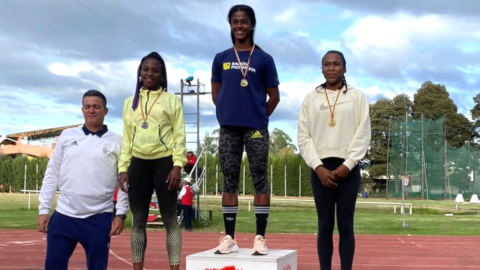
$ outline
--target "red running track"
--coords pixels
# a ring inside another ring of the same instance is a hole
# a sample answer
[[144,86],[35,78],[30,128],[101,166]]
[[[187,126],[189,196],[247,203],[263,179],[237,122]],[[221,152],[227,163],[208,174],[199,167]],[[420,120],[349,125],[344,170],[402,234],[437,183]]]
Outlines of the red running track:
[[[354,264],[354,270],[422,270],[455,269],[480,270],[480,251],[477,247],[480,242],[480,237],[411,236],[385,235],[356,235],[357,243]],[[26,270],[43,269],[43,264],[45,253],[45,235],[32,230],[0,230],[0,269],[19,270]],[[297,258],[298,270],[310,270],[319,269],[316,251],[316,236],[303,234],[267,234],[267,244],[269,249],[289,249],[298,251]],[[169,270],[165,245],[165,232],[161,230],[157,231],[149,230],[145,268],[149,270],[157,269]],[[185,269],[185,256],[215,247],[222,234],[216,233],[183,232],[183,243],[181,269]],[[109,266],[110,270],[132,270],[131,264],[130,245],[130,233],[126,232],[112,239]],[[70,261],[69,269],[86,269],[83,249],[79,244]],[[253,234],[237,233],[236,237],[240,248],[250,248],[253,244]],[[338,251],[334,250],[333,269],[340,270]],[[334,235],[335,245],[338,248],[338,236]]]

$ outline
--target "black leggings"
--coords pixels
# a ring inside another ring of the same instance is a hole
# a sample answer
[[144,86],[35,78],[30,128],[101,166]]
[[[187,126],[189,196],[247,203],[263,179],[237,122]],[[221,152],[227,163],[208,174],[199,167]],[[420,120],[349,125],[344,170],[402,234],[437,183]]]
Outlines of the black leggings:
[[[354,216],[356,200],[361,180],[361,178],[359,166],[355,166],[346,178],[338,181],[338,187],[334,188],[330,188],[324,187],[313,169],[311,173],[311,183],[317,211],[318,223],[317,248],[320,265],[320,270],[331,270],[332,257],[333,253],[333,234],[335,222],[335,211],[337,218],[337,223],[339,234],[339,249],[341,265],[341,270],[350,270],[352,267],[355,249],[354,226]],[[344,159],[332,158],[322,159],[324,167],[330,170],[334,170],[344,162]]]
[[170,265],[176,265],[180,264],[181,242],[181,233],[179,225],[177,221],[177,190],[168,190],[166,181],[168,175],[173,167],[172,156],[151,160],[146,160],[133,157],[130,165],[128,169],[129,185],[128,191],[130,207],[133,218],[133,222],[131,238],[132,258],[133,263],[144,261],[146,247],[147,245],[146,226],[152,194],[154,189],[156,193],[162,220],[165,226],[167,237],[166,242]]

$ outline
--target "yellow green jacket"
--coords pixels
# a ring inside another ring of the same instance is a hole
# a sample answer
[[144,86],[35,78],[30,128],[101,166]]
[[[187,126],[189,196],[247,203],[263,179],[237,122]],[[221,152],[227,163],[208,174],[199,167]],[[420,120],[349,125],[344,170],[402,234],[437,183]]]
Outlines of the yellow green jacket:
[[[186,154],[185,130],[183,108],[179,98],[172,94],[161,90],[155,91],[149,91],[141,88],[138,106],[135,112],[132,108],[133,96],[126,99],[124,103],[123,114],[124,129],[121,150],[121,154],[118,167],[120,172],[126,172],[130,164],[132,156],[143,159],[156,159],[168,156],[173,155],[174,166],[178,166],[182,167],[187,163]],[[148,129],[141,128],[144,121],[142,115],[143,108],[143,115],[147,116],[147,111],[151,110],[146,122],[148,123]],[[155,102],[152,108],[153,101]]]

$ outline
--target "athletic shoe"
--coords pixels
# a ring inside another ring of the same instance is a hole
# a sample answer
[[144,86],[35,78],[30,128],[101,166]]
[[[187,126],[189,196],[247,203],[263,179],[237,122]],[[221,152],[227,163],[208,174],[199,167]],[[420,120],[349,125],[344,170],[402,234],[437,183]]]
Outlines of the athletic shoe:
[[238,246],[236,242],[236,240],[232,239],[232,237],[228,235],[225,236],[220,238],[219,241],[219,245],[214,249],[214,253],[217,254],[227,254],[238,251]]
[[266,255],[268,251],[266,244],[266,240],[261,235],[257,235],[254,240],[254,244],[253,251],[252,255]]

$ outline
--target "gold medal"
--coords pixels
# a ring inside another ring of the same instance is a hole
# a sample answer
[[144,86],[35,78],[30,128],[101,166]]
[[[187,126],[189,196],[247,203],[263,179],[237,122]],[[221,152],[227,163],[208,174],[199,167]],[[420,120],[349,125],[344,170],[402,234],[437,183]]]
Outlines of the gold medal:
[[252,55],[255,48],[255,44],[254,44],[251,50],[245,70],[243,69],[242,64],[235,46],[233,48],[241,71],[243,78],[241,81],[240,85],[243,87],[247,87],[248,86],[248,82],[247,79],[246,79],[250,63],[250,60]]
[[336,123],[335,119],[330,119],[329,123],[328,124],[329,127],[335,127]]
[[327,105],[328,103],[328,108],[330,119],[328,123],[328,126],[331,127],[335,127],[336,123],[335,118],[335,109],[341,93],[340,88],[338,91],[336,99],[335,97],[335,102],[332,109],[327,93],[327,89],[325,87],[324,92],[325,98]]
[[247,79],[242,79],[241,82],[240,86],[241,85],[243,87],[247,87],[248,86],[248,82]]

